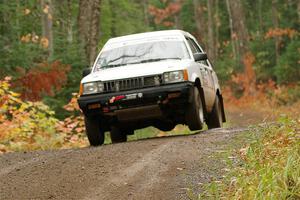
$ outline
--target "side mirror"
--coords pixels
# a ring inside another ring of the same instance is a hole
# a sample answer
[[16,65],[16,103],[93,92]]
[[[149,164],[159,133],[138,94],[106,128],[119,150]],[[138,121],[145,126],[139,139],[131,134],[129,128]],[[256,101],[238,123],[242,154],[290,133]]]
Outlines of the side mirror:
[[85,68],[82,72],[82,78],[83,78],[91,73],[91,68]]
[[204,60],[207,60],[208,58],[206,53],[197,53],[193,54],[193,55],[196,62]]

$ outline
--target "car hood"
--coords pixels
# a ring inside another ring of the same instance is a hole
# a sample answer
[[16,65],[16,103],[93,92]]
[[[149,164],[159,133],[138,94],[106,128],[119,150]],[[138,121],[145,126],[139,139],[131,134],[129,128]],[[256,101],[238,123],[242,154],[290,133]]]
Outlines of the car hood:
[[191,60],[185,59],[187,60],[168,60],[156,62],[145,63],[128,65],[117,67],[101,70],[97,72],[92,73],[82,79],[82,83],[97,81],[105,81],[123,79],[135,77],[146,76],[160,74],[170,71],[179,70],[185,69],[190,61]]

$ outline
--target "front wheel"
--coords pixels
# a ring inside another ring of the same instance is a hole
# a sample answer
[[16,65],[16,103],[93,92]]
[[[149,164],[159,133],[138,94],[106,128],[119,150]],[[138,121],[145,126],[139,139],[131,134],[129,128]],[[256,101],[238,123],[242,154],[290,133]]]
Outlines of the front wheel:
[[215,100],[214,105],[212,111],[208,116],[207,124],[208,128],[209,129],[218,128],[222,127],[223,122],[222,117],[222,109],[220,100],[218,95],[217,94]]
[[86,132],[89,142],[91,146],[98,146],[103,144],[104,142],[104,132],[101,128],[100,121],[98,117],[93,118],[91,117],[84,117],[85,126],[86,128]]
[[186,123],[191,131],[197,130],[201,130],[203,126],[204,120],[204,113],[203,106],[199,90],[197,87],[194,87],[191,96],[192,94],[192,101],[189,103],[186,114]]

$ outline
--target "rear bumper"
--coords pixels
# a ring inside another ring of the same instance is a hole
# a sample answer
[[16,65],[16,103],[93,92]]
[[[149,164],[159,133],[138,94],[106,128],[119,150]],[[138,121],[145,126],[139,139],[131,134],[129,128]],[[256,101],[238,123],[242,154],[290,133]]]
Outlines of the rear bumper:
[[152,105],[159,105],[161,108],[165,105],[176,103],[179,104],[183,104],[187,102],[190,91],[194,84],[190,82],[185,82],[183,83],[179,83],[159,86],[128,91],[116,92],[118,93],[98,94],[85,96],[81,96],[78,100],[79,107],[85,115],[92,115],[96,114],[105,115],[109,115],[121,110],[130,110],[130,108],[134,108],[147,106]]

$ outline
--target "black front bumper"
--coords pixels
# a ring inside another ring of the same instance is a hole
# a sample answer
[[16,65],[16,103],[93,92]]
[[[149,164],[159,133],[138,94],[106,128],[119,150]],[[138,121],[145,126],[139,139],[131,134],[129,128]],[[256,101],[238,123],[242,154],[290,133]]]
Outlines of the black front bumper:
[[[160,105],[166,104],[167,100],[169,100],[172,96],[172,101],[182,103],[187,102],[190,91],[194,84],[190,82],[185,82],[183,83],[179,83],[146,88],[127,91],[123,91],[119,92],[103,94],[98,94],[82,96],[78,99],[78,103],[80,108],[85,115],[100,114],[112,112],[115,110],[126,109],[130,108],[156,104]],[[116,101],[111,101],[115,98],[121,97],[127,95],[136,95],[137,98],[132,99],[128,99],[124,98]],[[171,94],[178,94],[175,97]]]

